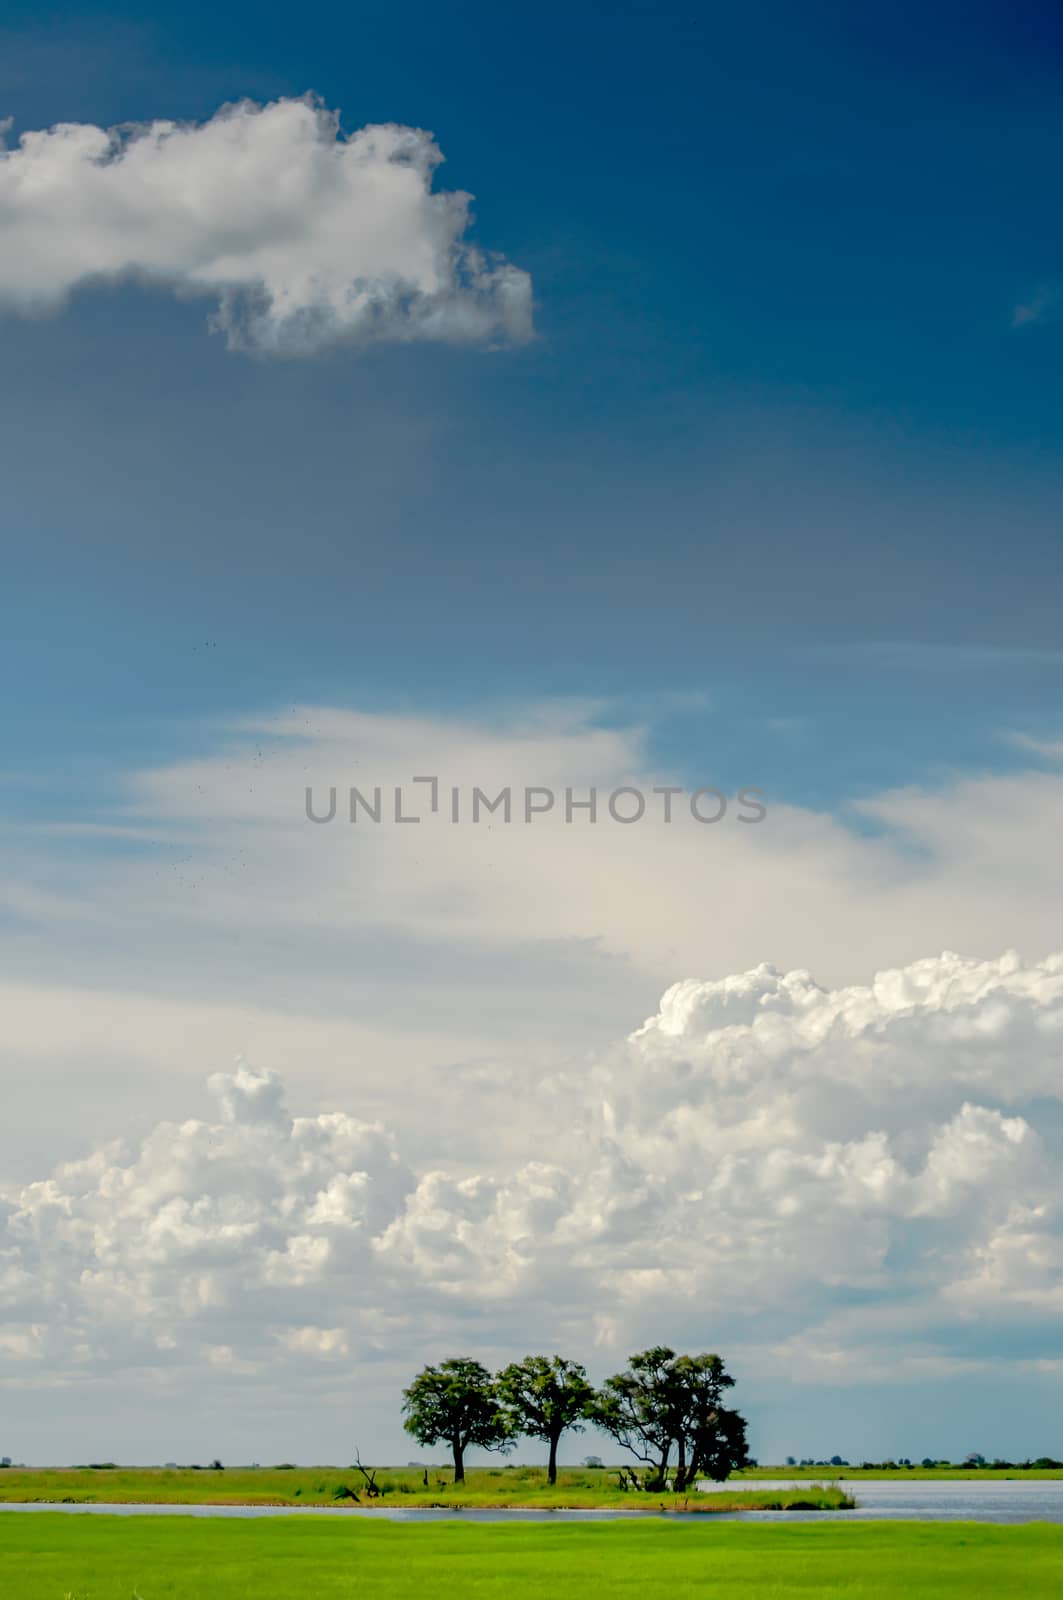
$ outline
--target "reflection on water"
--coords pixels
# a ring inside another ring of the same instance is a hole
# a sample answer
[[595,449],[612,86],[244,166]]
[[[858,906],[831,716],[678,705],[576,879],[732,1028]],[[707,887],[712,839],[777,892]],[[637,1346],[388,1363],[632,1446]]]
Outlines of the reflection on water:
[[[698,1521],[710,1527],[718,1521],[753,1521],[771,1524],[831,1520],[962,1520],[998,1523],[1048,1522],[1063,1523],[1063,1480],[861,1480],[841,1481],[858,1499],[858,1509],[846,1511],[690,1513],[669,1513],[669,1520]],[[350,1518],[360,1516],[415,1523],[435,1522],[504,1523],[598,1521],[653,1514],[637,1510],[564,1511],[483,1509],[479,1510],[349,1507],[280,1507],[211,1505],[18,1504],[0,1502],[0,1511],[59,1511],[79,1514],[188,1516],[215,1518],[251,1518],[279,1516]],[[757,1484],[767,1489],[809,1487],[789,1479]],[[725,1492],[728,1485],[705,1485]]]

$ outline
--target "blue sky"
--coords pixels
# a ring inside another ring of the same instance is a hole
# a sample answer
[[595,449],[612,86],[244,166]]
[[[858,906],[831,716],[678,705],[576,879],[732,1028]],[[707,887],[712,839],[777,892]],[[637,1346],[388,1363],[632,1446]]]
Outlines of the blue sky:
[[[967,765],[1004,760],[989,722],[1039,728],[1054,716],[1058,698],[1059,330],[1051,316],[1015,329],[1014,308],[1052,290],[1063,241],[1051,194],[1060,136],[1053,25],[1041,7],[958,9],[931,27],[916,7],[853,18],[830,6],[757,12],[721,6],[696,14],[625,7],[522,20],[475,8],[443,21],[417,6],[397,20],[312,10],[294,37],[288,14],[180,11],[151,21],[115,8],[23,23],[10,8],[0,94],[17,132],[56,121],[208,116],[225,98],[318,92],[353,125],[381,118],[431,127],[445,148],[444,181],[476,193],[477,231],[533,274],[539,341],[515,351],[388,350],[297,366],[236,360],[201,334],[201,308],[141,290],[82,292],[67,315],[42,325],[4,322],[5,496],[13,526],[5,639],[25,688],[7,759],[40,745],[42,720],[66,719],[64,746],[142,738],[138,723],[312,696],[474,702],[489,696],[703,690],[720,707],[709,735],[721,761],[744,761],[795,798],[829,800],[863,785],[907,779],[930,759]],[[799,718],[815,725],[815,775],[758,725]],[[872,709],[881,748],[853,751],[853,727]],[[700,759],[708,730],[697,722],[676,734]]]
[[[1063,139],[1063,29],[1046,6],[790,6],[447,8],[378,8],[71,8],[6,7],[0,34],[0,112],[9,142],[56,124],[208,123],[225,102],[319,96],[348,133],[380,121],[431,130],[445,155],[435,189],[475,194],[470,238],[531,276],[535,337],[348,342],[280,359],[230,348],[176,268],[153,286],[105,273],[45,315],[29,315],[0,272],[0,451],[4,561],[0,642],[9,693],[0,771],[8,886],[0,911],[14,1039],[3,1059],[27,1129],[0,1152],[0,1195],[119,1133],[139,1142],[159,1123],[205,1113],[202,1080],[240,1054],[287,1081],[293,1111],[350,1110],[390,1124],[418,1180],[523,1156],[504,1096],[614,1054],[675,979],[718,982],[763,962],[812,970],[832,995],[950,947],[977,964],[1019,946],[1040,1006],[1055,1007],[1058,883],[1063,475],[1063,220],[1055,198]],[[436,831],[424,845],[308,840],[300,815],[303,782],[399,781],[430,757],[469,777],[622,782],[626,776],[764,789],[776,826],[757,845],[664,839],[485,858]],[[916,1289],[899,1223],[887,1256],[830,1288],[822,1260],[786,1302],[783,1359],[797,1370],[818,1335],[877,1348]],[[1002,1289],[1020,1245],[1015,1211],[962,1245],[947,1223],[931,1248],[1000,1255],[981,1359],[1004,1362],[1032,1427],[1057,1329],[1044,1288]],[[973,1297],[991,1293],[967,1264],[912,1319],[903,1385],[948,1372],[933,1402],[945,1448],[991,1446],[962,1433],[974,1382],[960,1356]],[[874,1096],[835,1137],[919,1218],[931,1201],[888,1163],[948,1162],[967,1125],[942,1088],[884,1156],[869,1144],[892,1115]],[[818,1404],[843,1428],[852,1391],[820,1372],[821,1402],[776,1386],[763,1449],[856,1453],[904,1446],[876,1379],[847,1440],[813,1438]],[[983,1178],[1004,1150],[1040,1172],[1009,1094],[948,1060],[940,1070],[985,1109]],[[237,1389],[259,1370],[232,1328],[195,1334]],[[356,1343],[386,1300],[335,1331],[320,1305],[300,1313],[325,1354]],[[942,1022],[887,1003],[880,1032],[912,1027],[934,1075]],[[433,1281],[413,1200],[386,1251]],[[1010,1006],[1019,1051],[1027,1035],[1009,969],[1000,982],[970,978],[974,1007]],[[1060,1136],[1034,1072],[1024,1114],[1050,1157]],[[884,1323],[852,1333],[843,1303],[882,1298]],[[619,1309],[597,1331],[603,1360],[627,1328]],[[1024,1342],[1006,1298],[1037,1307]],[[551,1110],[536,1099],[528,1121],[550,1140]],[[54,1449],[92,1454],[55,1421]],[[296,1429],[280,1455],[318,1448]]]

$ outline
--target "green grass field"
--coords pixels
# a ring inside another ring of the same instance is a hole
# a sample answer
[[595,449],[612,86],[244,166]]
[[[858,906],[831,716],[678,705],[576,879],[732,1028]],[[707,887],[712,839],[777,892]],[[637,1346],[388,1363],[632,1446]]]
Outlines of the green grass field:
[[689,1595],[765,1600],[963,1596],[1055,1600],[1063,1588],[1063,1527],[845,1523],[761,1526],[656,1520],[568,1526],[414,1526],[353,1520],[339,1524],[287,1519],[216,1522],[179,1518],[0,1513],[0,1593],[15,1600],[343,1600],[483,1600],[549,1596],[551,1600],[587,1600],[588,1595],[632,1596],[640,1600],[672,1600]]
[[556,1487],[547,1486],[545,1469],[529,1467],[470,1469],[465,1486],[454,1486],[450,1471],[430,1468],[426,1487],[421,1469],[378,1469],[375,1476],[380,1498],[369,1497],[366,1482],[356,1469],[322,1468],[234,1468],[220,1471],[181,1469],[6,1469],[0,1472],[0,1501],[193,1504],[202,1503],[306,1506],[350,1503],[419,1506],[596,1508],[721,1510],[844,1506],[845,1491],[812,1483],[790,1492],[759,1489],[749,1481],[717,1494],[644,1494],[620,1490],[615,1472],[576,1469],[559,1473]]

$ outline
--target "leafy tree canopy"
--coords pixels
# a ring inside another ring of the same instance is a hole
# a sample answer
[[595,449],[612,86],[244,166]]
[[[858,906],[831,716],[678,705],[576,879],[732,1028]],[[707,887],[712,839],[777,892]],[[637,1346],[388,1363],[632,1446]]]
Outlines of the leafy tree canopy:
[[423,1446],[444,1442],[450,1445],[453,1454],[455,1482],[464,1482],[464,1453],[471,1446],[492,1450],[506,1448],[510,1438],[510,1429],[506,1418],[500,1409],[493,1378],[480,1362],[466,1358],[451,1358],[435,1366],[426,1366],[403,1393],[404,1428]]
[[549,1446],[548,1482],[556,1482],[557,1450],[560,1439],[568,1431],[579,1431],[595,1400],[595,1392],[582,1365],[558,1356],[540,1356],[527,1356],[523,1361],[509,1365],[497,1377],[497,1392],[512,1432],[546,1440]]
[[666,1478],[673,1449],[676,1454],[675,1489],[682,1491],[701,1475],[721,1480],[747,1461],[746,1423],[738,1412],[723,1405],[723,1397],[734,1382],[719,1356],[708,1352],[693,1356],[679,1355],[667,1346],[656,1346],[632,1356],[627,1371],[607,1378],[594,1411],[594,1421],[631,1453],[653,1467],[658,1481]]

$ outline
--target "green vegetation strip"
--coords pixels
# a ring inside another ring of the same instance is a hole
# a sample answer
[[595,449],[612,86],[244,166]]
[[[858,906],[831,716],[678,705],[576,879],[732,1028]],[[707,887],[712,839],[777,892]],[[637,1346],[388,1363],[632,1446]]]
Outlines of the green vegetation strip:
[[100,1469],[6,1470],[0,1475],[0,1500],[14,1502],[143,1504],[316,1505],[495,1508],[526,1507],[585,1509],[665,1510],[794,1509],[843,1508],[848,1501],[843,1489],[810,1483],[794,1490],[770,1490],[743,1483],[717,1493],[646,1493],[620,1489],[617,1471],[583,1469],[559,1472],[557,1485],[549,1487],[543,1468],[470,1469],[465,1484],[455,1487],[449,1469],[427,1469],[408,1469],[369,1469],[368,1475],[353,1468],[237,1468],[222,1470],[104,1468]]
[[654,1600],[695,1595],[772,1600],[912,1596],[1057,1598],[1063,1585],[1063,1527],[844,1523],[762,1526],[664,1521],[511,1526],[299,1521],[295,1519],[213,1522],[192,1519],[0,1513],[0,1593],[25,1600],[293,1600],[297,1597],[431,1600],[522,1600],[549,1594],[552,1600],[582,1600],[594,1593]]

